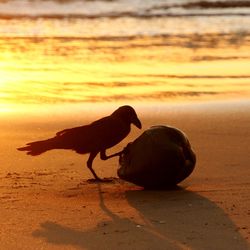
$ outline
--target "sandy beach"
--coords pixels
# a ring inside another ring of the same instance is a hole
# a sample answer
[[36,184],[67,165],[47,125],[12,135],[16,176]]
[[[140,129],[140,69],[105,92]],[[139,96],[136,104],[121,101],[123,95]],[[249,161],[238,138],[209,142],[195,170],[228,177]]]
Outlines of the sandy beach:
[[[52,151],[38,157],[29,157],[15,149],[30,141],[49,137],[62,128],[75,126],[89,122],[101,115],[81,112],[67,116],[57,113],[41,113],[37,115],[25,113],[7,114],[1,115],[0,132],[1,143],[0,147],[0,205],[0,249],[146,249],[250,249],[250,203],[249,194],[250,188],[249,149],[250,135],[249,127],[250,121],[250,101],[223,101],[187,104],[144,105],[135,105],[138,115],[142,121],[144,130],[152,125],[165,124],[178,127],[187,134],[197,155],[197,164],[194,173],[174,190],[150,191],[119,180],[116,174],[119,160],[113,159],[104,162],[98,159],[93,163],[96,171],[101,177],[114,177],[113,182],[100,184],[88,183],[88,179],[92,177],[85,165],[87,157],[66,151]],[[124,147],[128,142],[133,140],[142,132],[133,127],[129,137],[108,152],[114,152]],[[103,113],[109,114],[110,106]]]

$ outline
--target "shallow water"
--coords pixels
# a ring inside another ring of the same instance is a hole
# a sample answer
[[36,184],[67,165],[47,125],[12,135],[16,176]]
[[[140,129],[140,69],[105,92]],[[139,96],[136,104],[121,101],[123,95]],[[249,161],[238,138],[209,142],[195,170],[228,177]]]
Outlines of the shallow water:
[[213,1],[177,1],[165,1],[161,0],[115,1],[25,1],[9,0],[0,2],[0,104],[1,110],[7,110],[9,106],[19,104],[109,102],[160,102],[184,100],[210,100],[230,98],[250,98],[250,10],[249,1],[225,1],[220,5]]

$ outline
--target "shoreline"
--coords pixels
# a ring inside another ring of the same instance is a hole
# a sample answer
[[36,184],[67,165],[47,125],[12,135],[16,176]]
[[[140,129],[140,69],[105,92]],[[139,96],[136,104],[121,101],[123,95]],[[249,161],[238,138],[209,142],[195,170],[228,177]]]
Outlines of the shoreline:
[[224,108],[227,104],[231,105],[241,105],[245,106],[250,104],[250,98],[246,96],[243,98],[239,96],[234,98],[209,99],[204,98],[198,99],[185,99],[187,100],[177,98],[174,100],[171,99],[163,101],[145,101],[141,100],[135,101],[123,101],[115,102],[117,101],[98,102],[94,103],[90,102],[84,102],[72,103],[68,102],[56,103],[38,103],[26,104],[0,103],[0,118],[7,116],[16,118],[20,115],[28,114],[33,115],[44,115],[48,114],[52,112],[58,115],[62,110],[64,116],[74,113],[76,115],[80,115],[80,112],[86,112],[88,116],[92,114],[99,115],[107,115],[111,112],[116,108],[123,105],[130,105],[136,108],[139,108],[144,114],[148,111],[146,109],[158,108],[160,107],[165,109],[168,107],[175,108],[179,108],[184,109],[198,107],[203,108],[207,107],[208,109],[214,106],[219,105]]

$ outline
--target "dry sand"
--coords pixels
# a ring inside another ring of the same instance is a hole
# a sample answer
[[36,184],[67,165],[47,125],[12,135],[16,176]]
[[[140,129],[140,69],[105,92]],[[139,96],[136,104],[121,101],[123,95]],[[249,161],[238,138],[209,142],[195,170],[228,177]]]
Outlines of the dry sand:
[[[250,249],[250,170],[249,166],[250,154],[250,101],[231,102],[155,105],[149,106],[137,105],[138,113],[146,130],[150,125],[165,124],[175,126],[186,132],[197,155],[198,161],[194,173],[181,184],[179,189],[160,191],[146,191],[139,187],[114,179],[113,183],[93,184],[86,182],[91,175],[85,165],[87,157],[66,151],[51,151],[39,157],[30,157],[14,149],[27,142],[53,135],[58,130],[90,121],[93,117],[89,114],[86,116],[81,113],[65,116],[57,113],[47,116],[43,113],[36,115],[25,113],[1,115],[0,120],[0,203],[0,249],[195,249]],[[99,159],[94,162],[94,168],[101,177],[116,177],[117,158],[102,163]],[[134,127],[130,136],[110,152],[117,151],[141,133]]]

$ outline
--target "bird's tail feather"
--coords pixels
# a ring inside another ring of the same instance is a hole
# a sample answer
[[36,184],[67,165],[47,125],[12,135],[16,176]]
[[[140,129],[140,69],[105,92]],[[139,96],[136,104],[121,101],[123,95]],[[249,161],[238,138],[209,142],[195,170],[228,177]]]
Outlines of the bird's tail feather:
[[53,138],[45,140],[33,142],[29,143],[27,143],[25,147],[17,148],[17,150],[22,151],[27,151],[27,154],[32,156],[36,156],[41,154],[47,151],[55,148],[55,142],[56,142],[54,138]]

